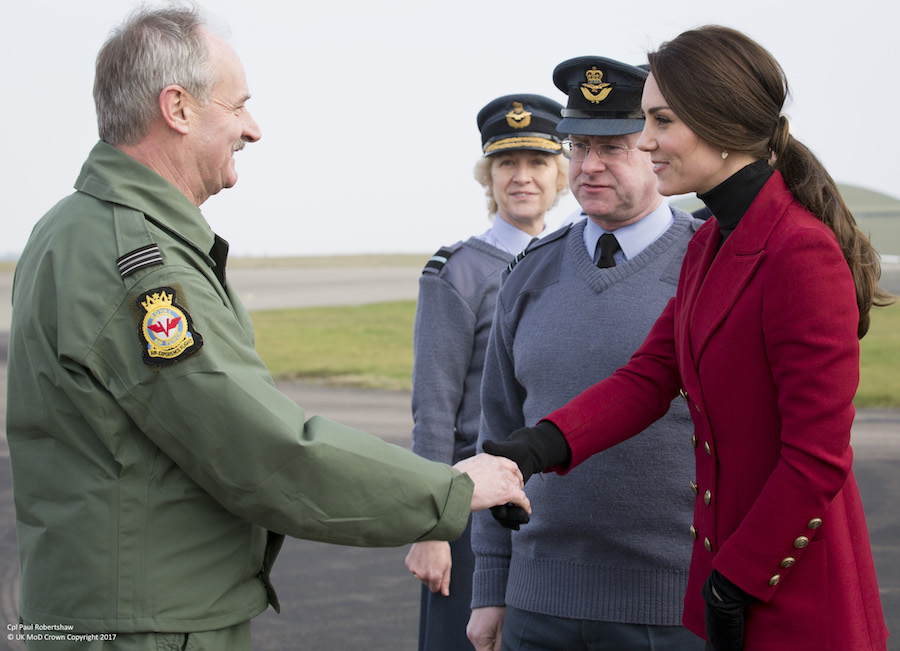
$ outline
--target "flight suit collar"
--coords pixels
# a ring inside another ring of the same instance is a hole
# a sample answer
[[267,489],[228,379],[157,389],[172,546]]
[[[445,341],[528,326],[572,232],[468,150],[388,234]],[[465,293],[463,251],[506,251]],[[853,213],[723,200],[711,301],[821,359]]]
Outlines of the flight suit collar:
[[101,140],[94,146],[75,183],[75,189],[104,201],[118,204],[140,211],[161,227],[189,243],[204,255],[211,264],[218,266],[217,261],[210,256],[217,239],[198,207],[185,197],[174,185],[152,170],[111,145]]

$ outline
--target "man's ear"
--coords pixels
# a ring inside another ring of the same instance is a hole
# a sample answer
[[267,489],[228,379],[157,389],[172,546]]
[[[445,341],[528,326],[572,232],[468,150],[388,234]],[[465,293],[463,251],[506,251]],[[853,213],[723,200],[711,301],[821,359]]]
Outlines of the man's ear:
[[190,110],[189,105],[189,97],[184,89],[178,85],[170,85],[162,90],[159,97],[159,102],[161,114],[167,125],[172,129],[179,133],[186,135],[189,130],[189,125],[188,114]]

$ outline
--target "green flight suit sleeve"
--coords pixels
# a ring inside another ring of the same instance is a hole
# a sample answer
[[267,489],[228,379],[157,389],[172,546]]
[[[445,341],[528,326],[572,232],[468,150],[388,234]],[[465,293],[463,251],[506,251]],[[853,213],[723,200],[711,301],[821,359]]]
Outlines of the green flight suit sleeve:
[[[266,368],[253,349],[253,336],[242,306],[226,289],[191,266],[165,265],[140,278],[94,342],[85,363],[133,421],[136,431],[150,439],[179,469],[229,511],[271,531],[322,542],[362,546],[392,546],[419,540],[454,539],[462,533],[468,519],[473,486],[470,478],[445,465],[424,460],[409,451],[318,416],[306,420],[302,408],[277,390]],[[151,365],[144,356],[143,320],[148,311],[140,304],[147,295],[166,287],[174,289],[174,300],[202,340],[200,348],[162,365]]]

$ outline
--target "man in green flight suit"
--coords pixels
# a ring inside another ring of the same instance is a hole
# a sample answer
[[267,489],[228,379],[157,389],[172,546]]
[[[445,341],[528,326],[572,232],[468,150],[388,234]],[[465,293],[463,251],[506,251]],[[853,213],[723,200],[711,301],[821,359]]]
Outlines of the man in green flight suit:
[[[518,468],[510,461],[483,454],[451,468],[320,417],[305,419],[302,409],[279,392],[255,351],[251,321],[224,275],[228,244],[213,233],[198,208],[206,199],[237,182],[233,154],[262,135],[245,105],[250,93],[237,54],[190,9],[141,9],[110,35],[98,57],[94,91],[101,139],[90,154],[71,194],[38,222],[15,270],[8,368],[8,432],[20,555],[20,617],[23,625],[55,632],[29,644],[29,648],[84,649],[250,649],[249,621],[269,605],[279,606],[268,575],[284,535],[346,545],[383,546],[459,537],[471,511],[511,501],[529,509]],[[85,642],[86,634],[115,634],[116,641]]]

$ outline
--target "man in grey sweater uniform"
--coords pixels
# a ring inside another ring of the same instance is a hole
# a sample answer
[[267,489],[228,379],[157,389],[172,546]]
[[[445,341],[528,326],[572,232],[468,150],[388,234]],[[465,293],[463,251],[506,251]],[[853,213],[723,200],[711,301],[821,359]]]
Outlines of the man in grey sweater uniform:
[[[563,144],[571,159],[570,187],[588,217],[533,244],[511,268],[500,290],[484,368],[479,442],[503,440],[517,428],[531,425],[623,365],[642,342],[675,290],[681,261],[696,224],[689,214],[670,207],[658,193],[649,155],[635,148],[643,123],[639,108],[645,70],[600,57],[582,57],[561,63],[554,72],[554,83],[570,96],[558,130],[571,135]],[[680,625],[690,557],[693,496],[690,491],[693,468],[692,423],[681,399],[648,432],[585,462],[563,478],[556,475],[534,476],[525,486],[533,507],[530,522],[514,531],[499,524],[489,513],[473,518],[472,544],[476,559],[469,636],[476,649],[499,649],[502,632],[503,649],[703,649],[703,642]]]

